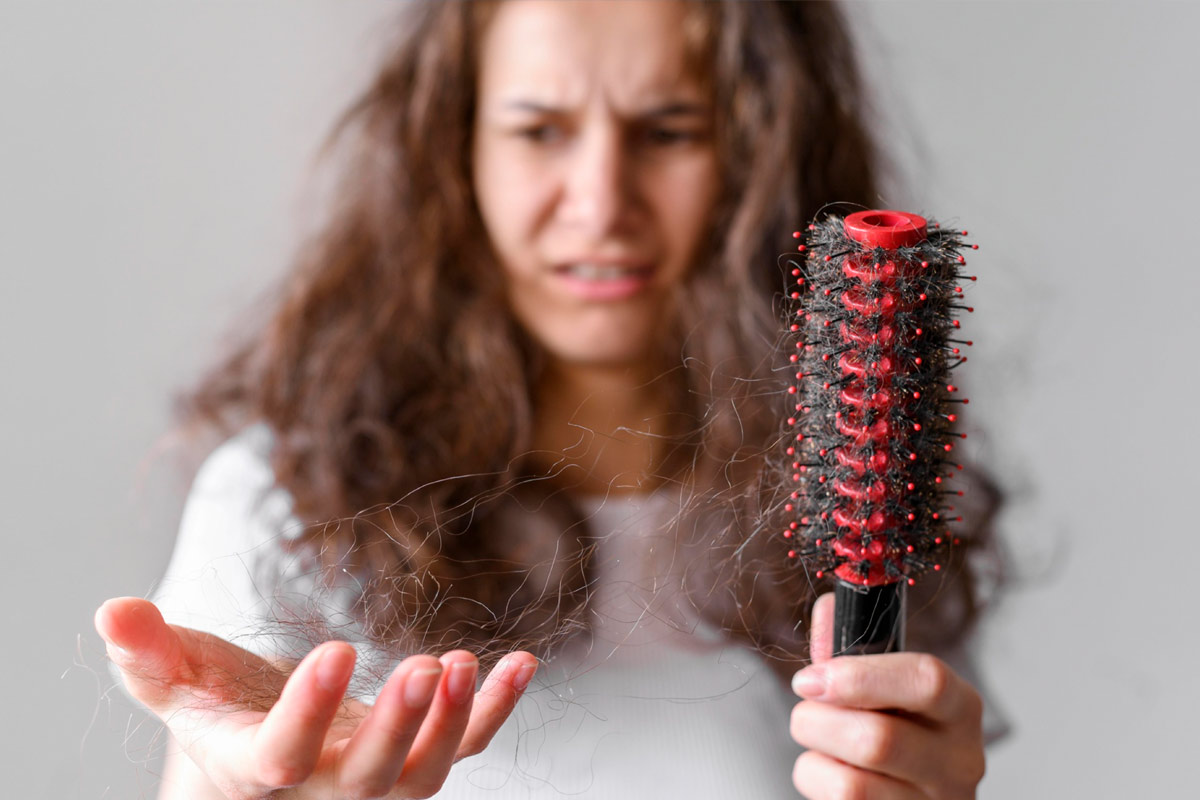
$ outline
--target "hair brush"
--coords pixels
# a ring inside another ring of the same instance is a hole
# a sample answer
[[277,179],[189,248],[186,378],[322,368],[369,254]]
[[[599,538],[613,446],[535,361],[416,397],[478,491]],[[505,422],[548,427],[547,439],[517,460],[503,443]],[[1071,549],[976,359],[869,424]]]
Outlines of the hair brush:
[[904,648],[905,588],[926,570],[939,571],[950,546],[957,543],[947,526],[952,512],[946,481],[959,465],[954,463],[955,442],[966,435],[954,431],[961,399],[949,373],[966,359],[960,348],[972,343],[957,338],[958,312],[974,310],[962,304],[962,281],[976,278],[960,274],[963,258],[966,231],[946,231],[914,214],[888,210],[868,210],[842,217],[830,216],[809,225],[798,250],[805,255],[803,265],[792,261],[786,338],[795,380],[789,383],[785,475],[788,485],[783,536],[789,543],[788,557],[810,568],[818,579],[830,573],[836,578],[834,654],[887,652]]

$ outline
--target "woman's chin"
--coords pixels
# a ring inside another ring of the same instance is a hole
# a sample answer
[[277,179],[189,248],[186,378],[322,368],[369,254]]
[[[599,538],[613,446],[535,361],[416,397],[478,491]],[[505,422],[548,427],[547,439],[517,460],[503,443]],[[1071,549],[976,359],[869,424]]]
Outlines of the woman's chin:
[[660,327],[658,318],[649,319],[644,315],[613,315],[607,320],[584,317],[569,321],[559,320],[565,324],[528,326],[538,328],[528,331],[551,359],[564,365],[605,369],[641,367],[656,357],[655,343],[659,340]]
[[537,337],[542,348],[548,357],[558,366],[585,369],[625,369],[646,367],[654,358],[654,351],[647,347],[647,340],[628,336],[611,335],[604,337],[582,337],[552,339]]
[[609,346],[601,348],[596,347],[593,342],[590,346],[546,348],[549,354],[559,365],[582,369],[601,369],[605,370],[641,368],[650,362],[644,346],[623,348]]

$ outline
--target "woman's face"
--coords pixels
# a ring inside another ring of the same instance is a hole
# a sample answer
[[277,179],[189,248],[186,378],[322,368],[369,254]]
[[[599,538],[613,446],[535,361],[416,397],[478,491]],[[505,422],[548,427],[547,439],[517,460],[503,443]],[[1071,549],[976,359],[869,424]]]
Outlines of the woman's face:
[[510,303],[519,322],[555,358],[572,365],[636,366],[644,363],[651,343],[668,321],[670,290],[684,278],[703,238],[718,191],[718,166],[712,138],[712,107],[699,76],[687,72],[685,42],[686,9],[677,2],[570,2],[515,0],[499,4],[481,42],[478,110],[473,139],[474,187],[487,233],[504,269]]

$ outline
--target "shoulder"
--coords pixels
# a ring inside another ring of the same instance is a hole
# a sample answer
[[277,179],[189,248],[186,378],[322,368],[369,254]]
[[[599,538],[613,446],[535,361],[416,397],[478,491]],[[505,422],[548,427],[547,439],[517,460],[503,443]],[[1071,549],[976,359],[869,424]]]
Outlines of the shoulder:
[[151,597],[169,622],[213,633],[262,654],[278,655],[286,651],[280,643],[260,635],[279,615],[279,596],[287,591],[310,595],[315,572],[308,560],[292,557],[284,540],[296,537],[303,528],[292,512],[292,498],[284,488],[277,486],[270,460],[273,437],[266,425],[254,425],[221,444],[206,458],[194,479],[186,500],[170,563]]
[[252,589],[250,567],[278,548],[280,537],[299,530],[299,524],[292,515],[292,498],[287,491],[277,486],[269,459],[274,436],[266,425],[256,425],[245,429],[216,448],[205,460],[196,474],[184,505],[174,549],[167,571],[156,592],[157,600],[166,600],[184,588],[199,591],[204,585],[196,581],[203,576],[205,586],[219,580],[225,588],[237,586],[236,594],[244,594]]
[[186,530],[202,522],[230,524],[234,520],[240,521],[235,527],[250,525],[270,530],[273,535],[295,536],[299,531],[299,525],[292,515],[293,499],[288,491],[276,483],[276,477],[271,464],[271,454],[274,444],[274,434],[266,423],[258,423],[244,429],[217,447],[205,460],[196,474],[186,501],[181,526]]
[[275,476],[270,464],[270,458],[274,443],[274,436],[270,428],[264,423],[258,423],[244,429],[215,448],[202,463],[193,480],[192,492],[213,492],[250,494],[269,490],[275,484]]

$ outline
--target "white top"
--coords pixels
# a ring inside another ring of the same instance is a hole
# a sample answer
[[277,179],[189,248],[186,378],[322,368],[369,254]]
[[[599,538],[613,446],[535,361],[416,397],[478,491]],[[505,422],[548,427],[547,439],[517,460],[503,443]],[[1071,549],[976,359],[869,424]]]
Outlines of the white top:
[[[438,798],[606,798],[634,800],[668,797],[794,799],[790,768],[802,749],[788,737],[789,712],[797,700],[755,653],[728,642],[697,620],[663,588],[671,586],[672,564],[649,565],[671,548],[658,546],[654,526],[645,523],[667,500],[597,497],[584,503],[594,533],[613,532],[598,545],[591,635],[586,643],[574,643],[541,667],[516,710],[484,753],[456,764]],[[268,457],[272,437],[266,426],[256,426],[223,444],[200,469],[186,504],[176,547],[166,574],[153,597],[169,622],[208,631],[265,655],[297,658],[309,645],[275,623],[317,614],[343,638],[354,640],[354,628],[345,612],[356,591],[352,578],[331,590],[316,591],[315,564],[297,557],[267,586],[255,567],[255,558],[300,531],[288,492],[276,486]],[[387,669],[368,645],[356,643],[362,659],[375,674]]]

